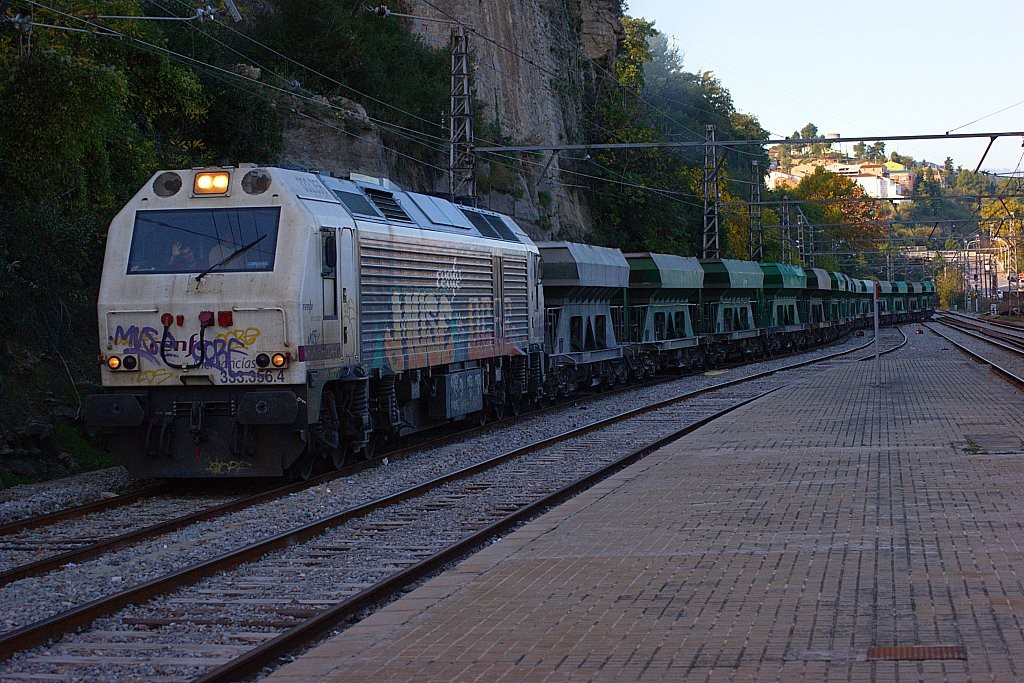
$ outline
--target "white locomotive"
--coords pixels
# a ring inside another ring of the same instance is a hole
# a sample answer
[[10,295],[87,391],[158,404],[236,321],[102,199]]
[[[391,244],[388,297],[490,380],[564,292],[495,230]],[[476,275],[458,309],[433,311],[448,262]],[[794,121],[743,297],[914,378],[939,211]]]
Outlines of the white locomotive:
[[512,221],[499,214],[453,204],[437,197],[402,191],[388,181],[358,176],[343,178],[284,169],[244,166],[159,172],[111,222],[98,301],[103,392],[87,398],[86,423],[106,433],[111,450],[136,476],[306,476],[317,459],[335,464],[371,451],[377,439],[468,415],[485,416],[536,397],[542,378],[544,309],[538,248]]

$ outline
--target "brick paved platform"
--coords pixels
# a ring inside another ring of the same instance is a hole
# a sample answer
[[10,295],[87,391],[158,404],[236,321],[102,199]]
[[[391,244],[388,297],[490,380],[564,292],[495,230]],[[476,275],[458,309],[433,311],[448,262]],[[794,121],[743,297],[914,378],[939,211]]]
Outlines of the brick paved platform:
[[850,361],[834,371],[811,374],[798,391],[778,392],[669,446],[507,537],[273,674],[271,681],[774,680],[1016,681],[1024,679],[1024,458],[1023,394],[928,334],[910,336],[910,347],[882,358],[881,387],[875,386],[874,363]]

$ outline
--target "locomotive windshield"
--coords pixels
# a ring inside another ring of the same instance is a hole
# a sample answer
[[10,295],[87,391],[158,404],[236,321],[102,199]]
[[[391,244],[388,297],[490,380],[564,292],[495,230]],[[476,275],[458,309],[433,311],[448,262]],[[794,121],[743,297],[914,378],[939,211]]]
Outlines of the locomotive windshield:
[[280,215],[280,207],[258,207],[250,208],[149,210],[137,212],[127,267],[127,274],[147,274],[183,272],[202,273],[211,270],[218,272],[264,272],[273,270]]

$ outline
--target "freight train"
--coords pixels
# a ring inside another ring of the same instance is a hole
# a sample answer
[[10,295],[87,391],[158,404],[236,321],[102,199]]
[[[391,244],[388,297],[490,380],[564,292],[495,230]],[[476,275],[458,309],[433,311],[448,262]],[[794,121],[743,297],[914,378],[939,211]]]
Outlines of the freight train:
[[109,229],[98,300],[102,391],[87,397],[85,419],[135,477],[305,477],[317,466],[335,467],[371,454],[378,443],[449,421],[498,417],[541,402],[639,379],[660,371],[700,369],[828,342],[868,324],[876,295],[883,323],[929,316],[936,302],[933,283],[873,282],[797,265],[636,253],[577,243],[532,241],[508,216],[401,189],[385,179],[350,174],[343,177],[272,167],[244,166],[158,172],[114,218]]

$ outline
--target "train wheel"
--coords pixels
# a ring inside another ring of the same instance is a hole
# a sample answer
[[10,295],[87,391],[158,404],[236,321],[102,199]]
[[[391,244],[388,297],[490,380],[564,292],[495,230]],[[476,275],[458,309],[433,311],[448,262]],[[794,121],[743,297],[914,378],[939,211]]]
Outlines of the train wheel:
[[365,461],[373,458],[376,450],[376,438],[372,436],[367,443],[358,449],[354,449],[350,446],[344,449],[345,457],[347,463],[356,463]]
[[523,407],[523,399],[519,398],[515,398],[513,399],[509,399],[509,414],[514,417],[518,417],[522,411]]
[[324,461],[330,463],[336,469],[342,468],[345,463],[346,449],[341,446],[341,432],[340,421],[333,392],[329,391],[324,391],[322,398],[320,430],[321,430],[320,448],[322,452]]

